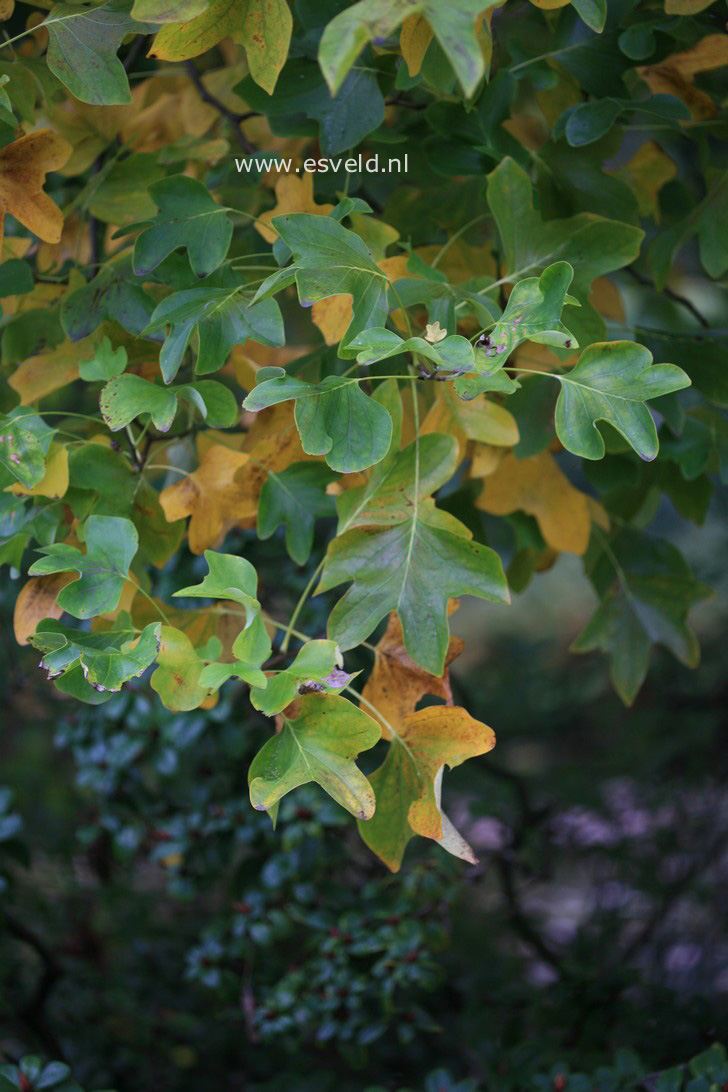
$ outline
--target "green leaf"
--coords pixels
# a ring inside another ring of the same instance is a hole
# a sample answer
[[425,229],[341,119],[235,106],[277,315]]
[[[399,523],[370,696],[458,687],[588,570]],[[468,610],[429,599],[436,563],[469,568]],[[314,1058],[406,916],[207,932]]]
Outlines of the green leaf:
[[616,690],[626,704],[632,704],[646,676],[652,645],[660,644],[668,648],[679,661],[689,666],[695,666],[699,658],[699,647],[694,634],[687,624],[687,615],[691,605],[711,594],[709,589],[695,580],[686,561],[675,547],[632,528],[623,528],[606,544],[600,534],[593,542],[587,557],[588,573],[601,599],[601,605],[571,646],[574,652],[584,652],[599,649],[611,656],[611,677]]
[[598,33],[602,32],[604,28],[607,16],[607,0],[571,0],[572,5],[578,13],[583,22],[592,30]]
[[453,0],[445,5],[438,0],[361,0],[333,18],[324,31],[319,50],[319,63],[333,94],[337,92],[352,65],[367,42],[388,37],[408,16],[421,13],[427,21],[456,74],[466,96],[471,97],[486,73],[482,51],[476,36],[476,16],[494,4],[492,0]]
[[[329,466],[337,472],[348,473],[364,470],[382,460],[388,451],[392,433],[392,420],[385,407],[362,392],[358,381],[329,375],[318,385],[307,384],[288,375],[282,369],[263,369],[258,377],[262,380],[244,400],[244,408],[255,412],[280,402],[296,399],[295,418],[304,451],[312,455],[324,455]],[[267,377],[273,372],[277,373],[271,378]]]
[[284,709],[295,699],[302,684],[313,683],[320,689],[341,689],[348,684],[352,676],[337,669],[338,652],[336,642],[328,640],[314,640],[306,643],[297,654],[290,667],[267,680],[267,685],[264,689],[252,688],[250,696],[251,704],[267,716],[272,716]]
[[270,471],[261,491],[258,504],[257,527],[258,537],[263,540],[270,538],[282,523],[285,527],[286,547],[291,558],[299,565],[304,565],[310,554],[313,543],[315,518],[334,514],[334,499],[326,494],[326,487],[335,477],[327,468],[315,463],[304,462],[292,465],[279,472]]
[[688,376],[677,366],[670,364],[652,365],[652,355],[647,349],[627,340],[608,343],[597,343],[585,350],[576,366],[569,372],[556,376],[561,385],[555,413],[556,433],[565,448],[575,454],[591,460],[601,459],[605,452],[604,440],[597,427],[598,421],[605,421],[618,431],[643,460],[650,461],[656,457],[659,447],[654,421],[644,402],[691,385]]
[[257,598],[258,577],[254,566],[243,557],[206,549],[204,556],[208,569],[208,573],[200,584],[183,588],[174,593],[174,597],[210,598],[230,600],[238,603],[244,608],[248,626],[260,612],[260,604]]
[[130,261],[111,268],[106,268],[85,285],[64,298],[61,305],[60,316],[63,329],[72,341],[79,341],[94,332],[105,319],[113,320],[130,333],[137,335],[145,328],[154,307],[153,302],[140,286],[131,282]]
[[567,295],[574,271],[568,262],[559,262],[548,266],[540,276],[518,281],[514,286],[502,315],[489,333],[486,345],[475,353],[475,369],[484,378],[466,377],[456,380],[455,388],[462,397],[468,398],[491,388],[487,382],[487,377],[494,375],[501,369],[513,351],[525,341],[570,348],[578,344],[574,336],[561,321],[561,313],[565,304],[577,302]]
[[279,305],[272,299],[252,303],[249,296],[241,299],[240,293],[245,287],[238,285],[231,289],[200,287],[177,292],[163,300],[156,308],[144,333],[149,334],[169,327],[160,356],[160,367],[165,383],[169,383],[176,375],[191,337],[195,331],[199,339],[196,366],[197,373],[205,374],[219,370],[226,361],[233,346],[251,339],[268,346],[282,346],[286,340]]
[[212,381],[204,381],[172,388],[163,387],[133,374],[125,374],[110,380],[103,388],[100,398],[100,408],[104,420],[111,431],[119,431],[141,414],[148,413],[155,427],[162,432],[168,431],[174,421],[178,407],[178,396],[191,401],[211,427],[229,427],[236,422],[238,415],[237,403],[233,394],[222,384]]
[[[159,696],[165,707],[173,711],[189,711],[199,707],[211,693],[210,687],[202,684],[201,676],[207,662],[198,653],[185,633],[174,627],[163,625],[160,630],[160,645],[157,659],[158,667],[151,676],[150,686]],[[219,640],[215,651],[219,654]]]
[[385,112],[384,100],[375,73],[360,69],[349,72],[337,93],[332,97],[317,65],[308,59],[295,57],[286,63],[276,84],[275,95],[270,95],[258,87],[251,76],[247,77],[234,89],[250,108],[272,118],[281,118],[281,125],[291,124],[291,118],[304,116],[318,122],[321,151],[326,156],[336,156],[354,147],[383,123]]
[[32,269],[28,263],[19,259],[10,259],[0,264],[0,298],[17,295],[27,294],[33,290],[34,282]]
[[159,210],[152,220],[127,227],[117,234],[127,234],[142,227],[142,231],[135,241],[133,253],[133,270],[139,276],[144,276],[153,270],[179,246],[187,249],[192,270],[199,277],[205,277],[219,266],[226,256],[232,235],[232,225],[227,214],[229,210],[215,202],[208,190],[201,182],[183,175],[175,175],[155,183],[149,187],[149,193]]
[[364,365],[370,365],[393,356],[408,352],[416,353],[435,363],[438,369],[449,371],[471,371],[475,366],[475,358],[473,348],[467,339],[459,335],[451,335],[433,345],[421,337],[411,337],[404,339],[394,332],[387,329],[374,327],[364,331],[349,342],[348,348],[352,353],[355,349],[357,362]]
[[17,481],[26,488],[33,488],[44,478],[46,466],[45,458],[55,431],[48,427],[43,420],[28,407],[18,407],[0,419],[0,465]]
[[187,21],[202,13],[209,6],[209,0],[134,0],[132,15],[137,21],[147,21],[153,23],[174,23]]
[[61,572],[77,572],[81,578],[61,589],[56,601],[61,608],[77,618],[84,619],[115,610],[119,603],[130,565],[138,549],[138,535],[133,523],[128,519],[112,516],[93,515],[88,517],[83,526],[86,549],[85,554],[69,544],[55,544],[39,549],[46,556],[34,562],[28,570],[30,575],[45,575]]
[[675,226],[659,232],[650,247],[649,260],[658,290],[664,288],[669,276],[674,255],[692,237],[697,235],[701,261],[706,272],[713,278],[721,277],[728,269],[728,174],[724,171],[710,170],[706,176],[709,186],[707,196],[693,208],[681,217]]
[[435,434],[423,436],[402,451],[376,485],[347,491],[340,501],[341,532],[329,547],[317,592],[323,592],[351,580],[353,585],[331,611],[328,633],[344,651],[361,643],[390,611],[396,611],[402,624],[405,646],[410,657],[432,674],[442,675],[449,638],[447,604],[450,597],[465,594],[507,603],[508,591],[500,560],[493,550],[470,539],[468,530],[456,519],[436,509],[429,495],[451,478],[457,464],[457,448],[454,439]]
[[270,810],[285,794],[302,785],[315,781],[339,804],[360,819],[367,819],[374,813],[375,803],[374,794],[367,780],[353,761],[361,751],[371,749],[380,737],[381,730],[378,724],[350,702],[339,696],[306,695],[300,698],[284,721],[283,729],[267,742],[251,763],[249,777],[251,803],[257,810]]
[[343,337],[339,352],[343,358],[357,355],[348,345],[356,335],[371,326],[383,326],[388,312],[388,279],[379,267],[362,239],[332,218],[301,213],[273,217],[272,224],[292,252],[296,266],[296,281],[301,303],[307,305],[334,295],[350,293],[353,299],[352,320]]
[[150,623],[140,633],[128,628],[128,615],[121,622],[120,628],[96,633],[66,627],[51,618],[40,623],[34,636],[29,639],[31,645],[44,654],[40,666],[48,671],[50,679],[65,674],[76,665],[80,665],[86,682],[98,692],[116,692],[130,679],[140,677],[154,661],[159,650],[160,636],[160,623]]
[[107,381],[121,374],[127,366],[127,353],[123,347],[114,350],[109,338],[104,336],[101,341],[96,347],[91,357],[79,362],[79,376],[86,381]]
[[59,4],[54,7],[42,25],[48,29],[49,39],[47,62],[49,68],[77,99],[83,102],[96,105],[128,104],[132,101],[127,74],[116,54],[124,38],[131,34],[150,34],[157,28],[152,24],[136,22],[130,15],[131,0],[108,0],[103,4],[94,8],[73,4]]
[[[577,321],[584,326],[589,321],[598,328],[603,328],[603,322],[586,300],[592,281],[599,276],[627,265],[637,258],[644,233],[637,227],[590,213],[580,213],[569,218],[544,221],[534,207],[532,187],[527,174],[512,158],[505,158],[488,177],[487,201],[494,217],[503,246],[508,281],[515,284],[525,273],[541,271],[554,262],[567,261],[574,269],[574,290],[579,293],[582,310]],[[573,324],[577,338],[585,340],[575,317]]]

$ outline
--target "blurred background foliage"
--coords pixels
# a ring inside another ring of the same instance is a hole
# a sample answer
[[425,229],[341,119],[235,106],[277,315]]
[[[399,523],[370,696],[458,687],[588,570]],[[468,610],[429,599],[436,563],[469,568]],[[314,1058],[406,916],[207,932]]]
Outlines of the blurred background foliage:
[[[576,560],[564,555],[525,590],[509,612],[464,606],[453,619],[468,651],[453,667],[455,697],[500,735],[495,753],[450,774],[445,805],[481,858],[471,869],[426,843],[410,846],[404,872],[392,877],[363,847],[339,807],[312,788],[284,800],[278,830],[246,804],[247,763],[269,730],[235,689],[211,711],[174,715],[151,701],[143,683],[98,708],[80,707],[40,684],[34,652],[17,646],[4,624],[1,669],[6,728],[0,742],[4,789],[0,798],[0,866],[4,928],[0,942],[0,1056],[11,1064],[29,1053],[66,1062],[83,1088],[153,1089],[168,1092],[216,1089],[525,1089],[720,1089],[726,1060],[713,1051],[708,1077],[684,1064],[728,1035],[728,795],[726,791],[726,678],[722,632],[728,601],[721,565],[728,535],[725,497],[716,494],[704,529],[694,536],[665,501],[656,521],[717,593],[693,613],[704,661],[694,673],[660,654],[632,710],[624,711],[597,656],[570,657],[566,649],[593,607],[593,593]],[[233,547],[252,559],[264,584],[289,610],[308,574],[286,564],[281,541],[259,544],[251,532],[238,532]],[[179,555],[162,575],[176,586],[201,574],[200,560]],[[10,1075],[8,1088],[65,1087],[62,1067],[47,1085]],[[306,609],[308,632],[324,624],[315,598]],[[5,622],[15,594],[6,585]]]

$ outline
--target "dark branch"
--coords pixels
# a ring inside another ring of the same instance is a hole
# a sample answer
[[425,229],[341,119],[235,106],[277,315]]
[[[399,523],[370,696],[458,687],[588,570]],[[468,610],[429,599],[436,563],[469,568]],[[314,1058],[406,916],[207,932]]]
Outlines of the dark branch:
[[246,113],[237,113],[230,109],[204,86],[200,74],[192,60],[184,61],[185,69],[201,98],[220,113],[232,126],[238,142],[245,152],[251,155],[255,153],[256,149],[247,139],[241,128],[242,122],[258,114],[253,110]]

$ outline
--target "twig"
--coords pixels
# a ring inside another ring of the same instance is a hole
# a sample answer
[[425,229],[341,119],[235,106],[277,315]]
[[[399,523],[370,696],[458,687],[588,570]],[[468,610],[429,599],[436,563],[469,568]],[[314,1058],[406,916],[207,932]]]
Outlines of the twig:
[[[661,290],[665,296],[684,307],[693,315],[703,328],[710,329],[710,323],[698,309],[690,300],[676,292],[667,285]],[[648,277],[631,267],[626,270],[636,281],[643,285],[657,290],[655,283]]]
[[250,143],[243,132],[241,126],[243,121],[258,115],[254,110],[246,113],[237,113],[229,108],[206,88],[198,71],[192,60],[184,61],[184,67],[191,81],[202,99],[220,113],[232,126],[238,141],[245,152],[251,155],[256,152],[255,146]]

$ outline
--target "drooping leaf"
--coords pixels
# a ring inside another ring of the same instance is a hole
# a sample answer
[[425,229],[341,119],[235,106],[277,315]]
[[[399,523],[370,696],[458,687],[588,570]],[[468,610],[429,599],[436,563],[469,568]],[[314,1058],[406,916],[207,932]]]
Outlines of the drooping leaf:
[[138,549],[138,534],[131,521],[123,517],[90,515],[84,525],[85,554],[74,546],[62,543],[41,547],[40,552],[46,555],[33,563],[28,570],[30,575],[44,575],[63,572],[79,573],[79,579],[63,588],[57,598],[58,605],[76,618],[84,619],[115,610],[119,603],[124,586],[128,578],[129,567]]
[[320,44],[319,59],[322,69],[333,94],[337,91],[360,52],[368,41],[387,38],[407,18],[420,13],[427,21],[456,74],[466,96],[472,96],[485,73],[484,59],[477,37],[476,16],[492,5],[486,0],[456,0],[444,5],[436,0],[361,0],[339,14],[327,25]]
[[163,21],[172,24],[159,31],[152,46],[151,55],[166,61],[181,61],[198,56],[212,48],[225,37],[232,37],[244,44],[250,73],[258,84],[271,94],[274,90],[278,75],[287,57],[292,27],[292,17],[286,0],[210,0],[201,12],[186,21],[169,19]]
[[244,408],[255,412],[284,401],[295,399],[295,418],[304,451],[311,455],[324,455],[329,466],[338,472],[347,473],[363,470],[382,460],[388,451],[392,432],[391,416],[383,406],[362,392],[358,381],[329,375],[320,384],[312,385],[288,376],[283,369],[271,368],[259,373],[260,382],[243,402]]
[[370,823],[358,824],[361,837],[394,873],[399,870],[406,845],[416,835],[447,842],[444,848],[457,847],[457,854],[473,863],[475,859],[465,842],[458,845],[453,828],[442,812],[440,804],[440,776],[445,765],[452,768],[472,757],[487,753],[495,746],[495,735],[489,727],[471,717],[464,709],[438,706],[406,714],[393,728],[397,734],[390,733],[390,746],[384,762],[369,778],[378,803]]
[[641,458],[648,461],[654,459],[658,451],[658,438],[653,418],[644,403],[649,400],[689,386],[690,378],[678,367],[671,364],[652,365],[652,354],[646,349],[632,342],[617,341],[595,344],[585,350],[576,366],[568,372],[557,376],[561,388],[556,406],[555,423],[557,435],[566,449],[587,459],[601,459],[605,451],[604,441],[597,427],[598,421],[606,421],[620,433]]
[[587,557],[588,572],[601,601],[595,613],[571,646],[573,651],[584,652],[599,649],[611,656],[611,680],[625,704],[632,704],[646,676],[652,645],[665,645],[680,662],[695,667],[699,657],[697,638],[686,622],[690,606],[710,595],[710,589],[695,580],[686,561],[673,545],[627,526],[610,539],[607,547],[598,535]]
[[359,753],[374,746],[380,737],[380,728],[367,714],[341,696],[312,694],[300,697],[283,715],[283,729],[267,742],[253,760],[249,770],[250,803],[259,810],[271,810],[285,794],[302,785],[315,781],[339,804],[360,819],[369,819],[374,814],[375,798],[369,783],[353,761]]

